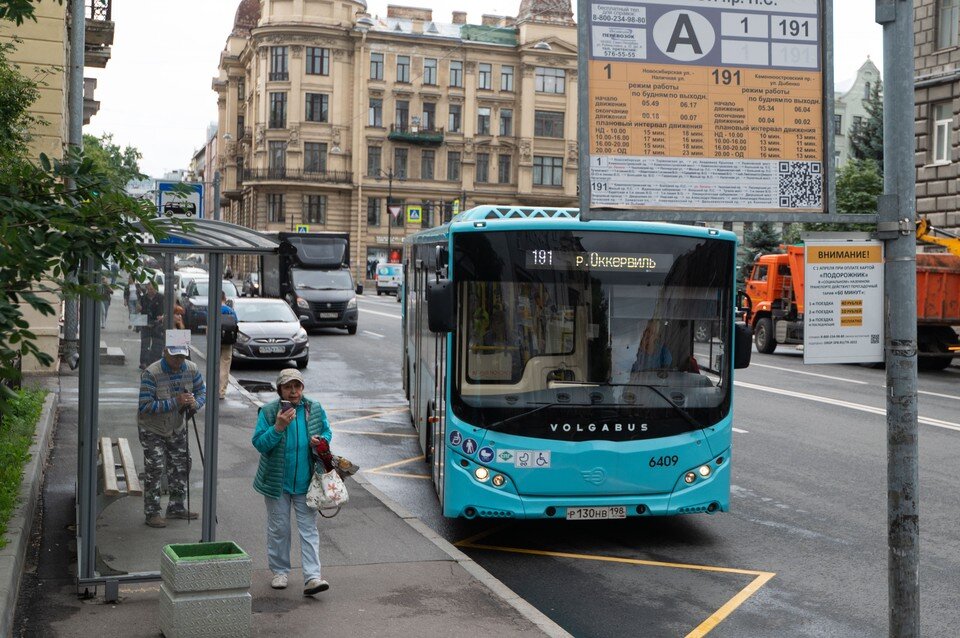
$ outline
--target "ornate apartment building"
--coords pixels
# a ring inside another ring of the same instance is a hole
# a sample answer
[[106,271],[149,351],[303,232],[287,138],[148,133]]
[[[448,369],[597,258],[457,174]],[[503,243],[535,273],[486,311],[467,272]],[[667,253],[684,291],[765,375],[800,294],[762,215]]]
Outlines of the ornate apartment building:
[[917,0],[914,4],[916,132],[916,155],[917,177],[916,188],[918,216],[925,216],[935,227],[960,229],[960,208],[958,198],[958,178],[960,171],[960,135],[958,135],[957,114],[960,110],[960,0]]
[[304,224],[311,231],[349,232],[357,273],[368,263],[399,257],[400,239],[407,233],[442,223],[459,209],[479,204],[577,206],[577,35],[569,0],[521,0],[518,17],[484,16],[481,25],[466,24],[466,12],[453,12],[451,23],[435,22],[431,10],[390,5],[386,18],[370,17],[363,2],[323,0],[241,0],[213,85],[219,104],[217,171],[221,174],[223,219],[264,231],[293,230]]

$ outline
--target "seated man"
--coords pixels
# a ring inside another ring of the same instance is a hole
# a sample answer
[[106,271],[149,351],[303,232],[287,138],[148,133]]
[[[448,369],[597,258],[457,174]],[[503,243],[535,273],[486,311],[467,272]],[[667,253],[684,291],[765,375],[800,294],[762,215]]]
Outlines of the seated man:
[[635,360],[630,372],[637,372],[651,370],[659,370],[669,368],[673,363],[673,357],[661,338],[662,323],[658,320],[650,320],[647,325],[641,337]]

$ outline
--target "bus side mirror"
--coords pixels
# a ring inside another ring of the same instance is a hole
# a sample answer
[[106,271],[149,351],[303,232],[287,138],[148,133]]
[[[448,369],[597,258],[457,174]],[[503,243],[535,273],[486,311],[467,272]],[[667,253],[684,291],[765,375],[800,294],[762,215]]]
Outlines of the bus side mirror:
[[750,364],[752,353],[752,330],[748,324],[744,323],[735,323],[734,346],[734,368],[737,369],[747,368]]
[[453,281],[447,279],[428,281],[427,292],[428,326],[430,331],[436,333],[453,332],[455,327],[456,311]]

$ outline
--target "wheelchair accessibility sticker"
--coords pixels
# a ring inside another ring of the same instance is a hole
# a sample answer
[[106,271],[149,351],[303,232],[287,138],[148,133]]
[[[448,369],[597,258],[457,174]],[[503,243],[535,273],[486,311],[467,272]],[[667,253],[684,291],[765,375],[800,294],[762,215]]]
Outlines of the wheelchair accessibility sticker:
[[506,462],[513,460],[514,467],[527,469],[548,468],[551,466],[551,451],[523,450],[502,450],[499,454],[499,460]]

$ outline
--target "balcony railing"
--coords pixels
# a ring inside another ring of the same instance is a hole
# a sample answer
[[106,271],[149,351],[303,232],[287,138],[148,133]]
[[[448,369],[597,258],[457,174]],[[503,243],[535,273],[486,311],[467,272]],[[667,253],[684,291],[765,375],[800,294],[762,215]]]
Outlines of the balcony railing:
[[268,181],[286,181],[332,183],[352,184],[352,171],[306,171],[298,169],[278,168],[268,168],[266,169],[244,169],[243,174],[243,182]]
[[112,0],[86,0],[85,5],[85,15],[86,19],[101,21],[112,21]]
[[402,124],[392,124],[387,138],[393,141],[398,141],[423,145],[438,145],[442,143],[444,138],[443,129],[430,126],[426,127],[418,125]]

